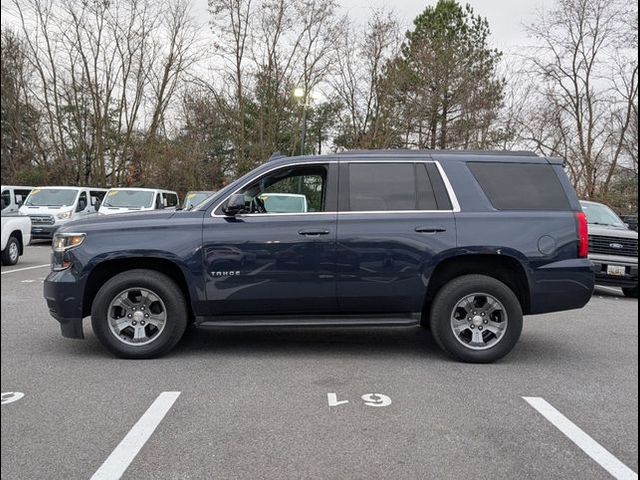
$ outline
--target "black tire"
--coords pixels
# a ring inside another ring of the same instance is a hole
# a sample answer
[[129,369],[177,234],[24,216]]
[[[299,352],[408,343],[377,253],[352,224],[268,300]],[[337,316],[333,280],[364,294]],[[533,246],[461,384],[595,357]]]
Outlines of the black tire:
[[[114,276],[103,285],[98,292],[93,302],[91,310],[91,320],[93,331],[102,344],[117,357],[139,359],[152,358],[164,355],[168,352],[177,344],[184,334],[188,321],[188,311],[185,299],[181,290],[171,278],[157,271],[142,269],[134,269]],[[131,288],[144,288],[152,291],[161,299],[166,308],[166,322],[164,328],[151,343],[143,345],[129,345],[120,341],[110,329],[107,318],[110,302],[122,292]]]
[[20,252],[20,243],[18,239],[14,236],[10,236],[7,242],[7,244],[4,250],[2,250],[1,255],[2,264],[9,266],[14,265],[18,262],[19,256],[19,252],[13,259],[11,254],[12,248],[17,249],[14,251]]
[[[523,322],[522,308],[515,294],[508,286],[492,277],[474,274],[458,277],[450,281],[439,290],[432,303],[430,318],[431,331],[437,343],[444,351],[457,360],[473,363],[488,363],[493,362],[505,356],[513,349],[519,338],[522,330]],[[504,306],[508,319],[506,329],[497,343],[488,349],[482,350],[475,350],[465,345],[457,338],[451,326],[451,318],[454,307],[466,296],[481,292],[492,296]]]
[[625,297],[632,298],[638,298],[638,285],[634,286],[636,287],[630,287],[622,288],[623,293]]

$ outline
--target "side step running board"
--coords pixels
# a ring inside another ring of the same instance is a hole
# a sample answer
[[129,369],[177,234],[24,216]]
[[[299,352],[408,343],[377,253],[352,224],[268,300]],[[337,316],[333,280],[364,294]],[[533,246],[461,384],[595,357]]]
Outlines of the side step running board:
[[196,326],[209,327],[391,327],[395,326],[402,327],[417,326],[420,322],[420,314],[394,314],[389,315],[362,315],[352,316],[348,315],[324,316],[291,315],[277,316],[234,316],[196,317]]

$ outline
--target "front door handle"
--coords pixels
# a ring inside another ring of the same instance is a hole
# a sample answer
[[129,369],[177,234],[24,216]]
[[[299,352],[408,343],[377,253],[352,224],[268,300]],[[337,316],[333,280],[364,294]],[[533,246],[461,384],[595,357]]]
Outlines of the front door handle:
[[431,233],[429,234],[445,232],[446,230],[447,229],[441,226],[417,226],[415,229],[416,232],[421,233]]
[[302,229],[298,231],[299,236],[300,235],[307,236],[315,236],[326,235],[330,233],[330,231],[326,229]]

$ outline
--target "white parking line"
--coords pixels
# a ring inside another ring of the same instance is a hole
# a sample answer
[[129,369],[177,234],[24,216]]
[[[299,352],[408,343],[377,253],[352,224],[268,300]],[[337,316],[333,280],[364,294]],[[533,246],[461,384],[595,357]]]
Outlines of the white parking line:
[[619,480],[623,479],[627,480],[637,479],[639,476],[619,460],[587,434],[541,397],[521,397],[527,402],[581,449],[614,477]]
[[621,293],[620,289],[617,288],[604,286],[599,285],[595,287],[598,289],[602,289],[613,293]]
[[1,404],[3,405],[7,404],[12,403],[19,400],[24,397],[24,393],[20,392],[2,392],[1,397]]
[[163,392],[156,399],[138,421],[131,429],[91,478],[91,480],[113,480],[121,478],[125,471],[152,434],[179,396],[181,392]]
[[50,266],[49,262],[48,264],[26,267],[22,268],[9,270],[3,271],[0,274],[3,275],[10,273],[18,272],[37,268],[49,267]]

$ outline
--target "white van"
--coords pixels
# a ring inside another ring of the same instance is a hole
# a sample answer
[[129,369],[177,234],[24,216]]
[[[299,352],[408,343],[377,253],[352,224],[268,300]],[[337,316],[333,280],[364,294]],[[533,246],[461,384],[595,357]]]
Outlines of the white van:
[[127,188],[113,188],[108,190],[99,210],[99,214],[114,214],[134,212],[149,211],[159,209],[176,209],[179,203],[178,195],[175,191],[145,188]]
[[69,221],[81,219],[96,213],[107,190],[103,188],[59,186],[52,186],[48,187],[38,187],[33,189],[19,210],[21,214],[27,215],[31,218],[32,226],[31,232],[34,239],[51,239],[58,228]]
[[26,199],[33,188],[30,186],[22,186],[2,185],[0,190],[1,194],[1,210],[2,214],[17,212]]

